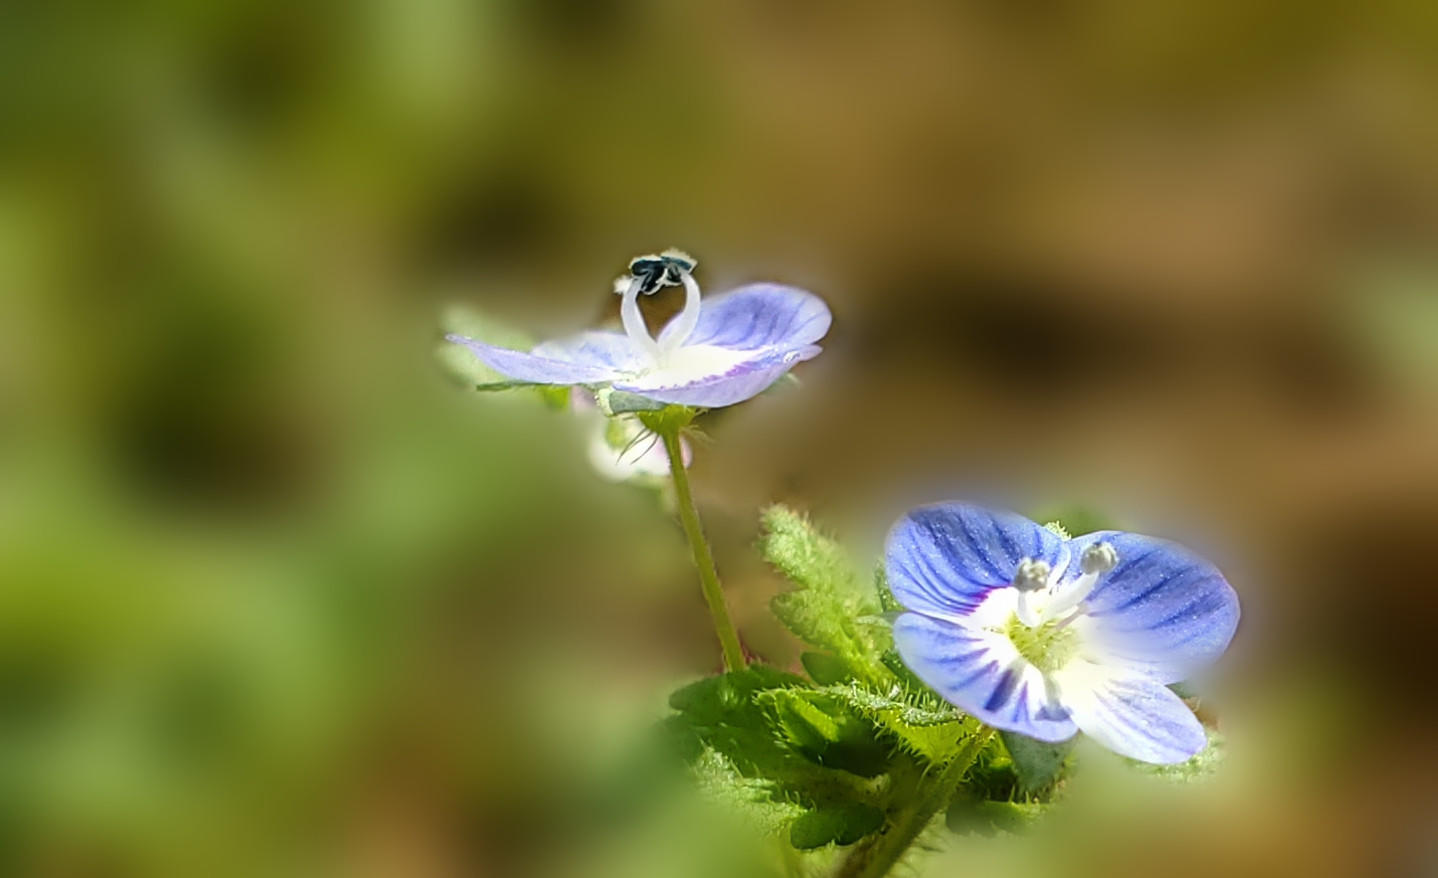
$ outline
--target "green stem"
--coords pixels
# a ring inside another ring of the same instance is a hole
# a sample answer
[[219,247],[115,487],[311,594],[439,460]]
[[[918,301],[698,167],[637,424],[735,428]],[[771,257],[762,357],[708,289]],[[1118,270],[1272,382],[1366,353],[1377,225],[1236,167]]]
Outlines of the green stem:
[[983,726],[969,741],[964,750],[957,754],[932,783],[921,784],[914,805],[902,809],[890,818],[883,831],[858,847],[842,863],[834,878],[883,878],[893,869],[937,814],[948,802],[962,779],[994,734],[992,729]]
[[668,457],[679,515],[689,542],[704,594],[723,652],[725,668],[730,671],[745,668],[746,661],[737,631],[730,617],[709,546],[703,534],[690,489],[684,464],[678,427],[670,427],[659,431]]

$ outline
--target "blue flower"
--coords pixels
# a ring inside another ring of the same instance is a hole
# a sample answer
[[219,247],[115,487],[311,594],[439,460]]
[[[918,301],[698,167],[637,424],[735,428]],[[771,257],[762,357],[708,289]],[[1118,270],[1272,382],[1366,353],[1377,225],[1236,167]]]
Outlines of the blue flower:
[[1204,748],[1207,737],[1191,710],[1167,687],[1215,660],[1229,644],[1240,616],[1236,594],[1217,569],[1174,544],[1140,535],[1107,530],[1069,540],[1016,514],[956,503],[913,509],[890,533],[886,548],[887,583],[906,611],[894,622],[894,642],[899,655],[915,674],[950,702],[989,725],[1046,741],[1062,741],[1081,731],[1118,754],[1153,763],[1181,762]]
[[[814,357],[822,350],[815,344],[828,330],[832,316],[821,298],[798,288],[770,283],[751,284],[702,300],[699,286],[691,275],[696,263],[676,250],[640,258],[630,263],[631,274],[616,282],[616,292],[622,297],[621,316],[624,332],[588,331],[570,338],[542,343],[527,353],[489,345],[464,336],[448,335],[448,340],[465,346],[488,366],[521,383],[610,387],[664,403],[710,408],[735,404],[759,394],[801,361]],[[654,337],[650,334],[638,306],[639,294],[651,295],[667,285],[683,285],[686,295],[683,310]]]

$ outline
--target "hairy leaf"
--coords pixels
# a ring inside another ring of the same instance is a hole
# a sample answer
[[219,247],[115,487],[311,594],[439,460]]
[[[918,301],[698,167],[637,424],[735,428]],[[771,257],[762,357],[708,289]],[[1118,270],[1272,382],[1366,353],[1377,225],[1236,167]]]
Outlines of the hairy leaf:
[[877,808],[862,804],[847,804],[820,808],[798,817],[790,826],[790,842],[795,849],[810,850],[830,844],[849,845],[878,830],[884,821],[884,812]]
[[850,677],[873,682],[883,677],[879,659],[882,651],[872,618],[881,612],[876,596],[859,588],[854,571],[842,548],[816,531],[804,517],[780,504],[763,511],[761,549],[766,559],[798,587],[775,597],[770,608],[789,629],[810,645],[827,651],[847,668]]

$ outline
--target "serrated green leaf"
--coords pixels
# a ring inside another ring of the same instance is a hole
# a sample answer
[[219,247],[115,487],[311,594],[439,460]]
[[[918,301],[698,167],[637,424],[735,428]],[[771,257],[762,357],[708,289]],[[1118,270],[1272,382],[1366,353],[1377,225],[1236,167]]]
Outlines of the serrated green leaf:
[[[788,730],[781,728],[770,697],[761,703],[760,695],[776,691],[806,692],[803,678],[757,664],[745,669],[698,681],[674,692],[669,701],[676,712],[663,724],[670,740],[676,745],[680,756],[692,766],[701,767],[717,753],[743,782],[741,792],[810,808],[856,802],[882,805],[882,782],[820,763],[793,744]],[[836,749],[830,758],[847,759],[846,750]],[[846,738],[842,727],[838,733],[841,744]]]
[[873,726],[838,696],[809,689],[775,689],[759,693],[757,701],[773,714],[776,726],[790,745],[817,763],[865,777],[875,777],[886,769],[888,751],[876,738]]
[[820,808],[807,813],[794,820],[790,828],[790,844],[798,850],[812,850],[832,843],[842,846],[850,845],[879,829],[884,821],[884,811],[861,803]]
[[951,707],[924,691],[906,693],[901,690],[889,695],[880,694],[856,685],[827,686],[824,692],[838,696],[887,735],[904,750],[931,764],[944,764],[954,757],[979,729],[977,722],[959,714]]
[[880,611],[876,596],[860,589],[850,561],[838,544],[817,532],[804,517],[783,506],[777,504],[763,511],[761,550],[766,559],[796,585],[796,589],[777,595],[771,603],[772,612],[792,631],[809,645],[824,649],[846,666],[851,677],[875,683],[884,676],[878,660],[882,651],[872,620],[864,621],[865,617],[877,617]]
[[726,806],[746,819],[764,834],[779,834],[794,820],[808,812],[804,806],[785,798],[782,790],[771,780],[746,776],[737,769],[731,760],[718,751],[706,747],[692,763],[694,780],[700,792],[709,800]]

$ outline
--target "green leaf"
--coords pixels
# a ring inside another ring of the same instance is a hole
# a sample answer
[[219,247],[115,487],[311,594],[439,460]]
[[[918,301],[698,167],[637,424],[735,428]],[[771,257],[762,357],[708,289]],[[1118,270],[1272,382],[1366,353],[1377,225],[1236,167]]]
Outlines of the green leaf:
[[747,819],[762,833],[776,835],[797,818],[808,812],[804,805],[788,800],[775,782],[766,778],[745,776],[726,755],[706,746],[692,764],[694,780],[700,792],[711,801],[724,805]]
[[889,751],[876,739],[873,725],[852,709],[843,698],[819,691],[804,689],[776,689],[759,693],[757,701],[772,713],[777,728],[791,746],[820,765],[844,770],[862,777],[874,777],[884,772]]
[[881,636],[873,622],[881,610],[875,595],[860,590],[851,562],[838,544],[817,532],[804,517],[780,504],[765,509],[762,518],[761,550],[765,558],[796,585],[796,589],[777,595],[771,603],[772,612],[793,632],[808,644],[827,651],[848,668],[849,676],[874,683],[883,678],[880,656]]
[[998,801],[987,800],[961,788],[952,799],[945,816],[946,825],[954,832],[992,836],[1000,832],[1011,833],[1021,832],[1037,821],[1050,806],[1043,803]]
[[752,665],[745,669],[698,681],[674,692],[669,701],[676,712],[663,724],[670,740],[693,771],[704,773],[705,783],[724,787],[720,798],[782,802],[808,809],[856,802],[879,806],[883,804],[883,780],[867,779],[852,772],[821,764],[795,742],[803,735],[831,760],[848,762],[856,751],[844,749],[850,734],[844,722],[834,721],[829,729],[811,713],[791,713],[787,718],[792,725],[780,724],[776,699],[791,696],[770,696],[772,692],[805,692],[803,678],[760,665]]
[[809,651],[802,653],[800,657],[801,662],[806,671],[814,682],[821,685],[837,684],[849,680],[851,675],[847,664],[833,655],[826,653]]
[[810,850],[832,844],[849,845],[878,830],[884,821],[884,811],[862,803],[818,808],[799,817],[790,826],[790,842],[795,849]]
[[947,763],[980,728],[977,722],[958,713],[951,707],[925,691],[905,693],[901,690],[886,696],[853,684],[826,687],[823,691],[839,697],[893,740],[906,751],[927,762],[938,765]]

